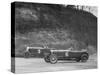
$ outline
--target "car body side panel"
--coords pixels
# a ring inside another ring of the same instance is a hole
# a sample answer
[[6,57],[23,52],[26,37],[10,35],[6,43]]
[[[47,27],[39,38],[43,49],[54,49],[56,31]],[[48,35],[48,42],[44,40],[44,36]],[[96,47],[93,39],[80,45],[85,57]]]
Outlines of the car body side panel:
[[39,53],[43,56],[49,55],[50,53],[50,49],[41,49],[41,53]]
[[65,57],[65,52],[54,52],[52,53],[57,55],[57,57]]
[[36,53],[37,54],[38,53],[38,49],[30,49],[28,50],[31,54],[35,54]]
[[66,51],[58,52],[60,51],[56,52],[53,52],[53,54],[56,54],[58,58],[77,58],[81,57],[82,54],[86,54],[86,52],[76,51]]
[[82,52],[69,52],[69,57],[72,58],[77,58],[81,56]]

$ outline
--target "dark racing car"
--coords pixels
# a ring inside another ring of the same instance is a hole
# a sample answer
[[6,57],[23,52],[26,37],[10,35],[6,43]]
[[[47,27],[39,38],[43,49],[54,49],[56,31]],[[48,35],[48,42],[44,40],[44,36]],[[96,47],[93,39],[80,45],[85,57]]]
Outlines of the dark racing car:
[[57,63],[58,60],[74,60],[78,62],[82,61],[80,62],[86,62],[88,60],[89,56],[88,52],[85,50],[80,51],[68,49],[69,50],[59,50],[53,49],[49,51],[44,53],[44,60],[49,63],[49,61],[52,65],[53,64]]

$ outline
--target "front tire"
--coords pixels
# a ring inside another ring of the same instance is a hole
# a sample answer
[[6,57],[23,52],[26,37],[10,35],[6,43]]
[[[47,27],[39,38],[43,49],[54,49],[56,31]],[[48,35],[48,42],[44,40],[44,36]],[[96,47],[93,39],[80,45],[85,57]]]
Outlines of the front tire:
[[45,56],[44,58],[45,62],[49,63],[50,61],[49,56]]
[[49,58],[50,58],[50,63],[53,64],[57,63],[57,56],[55,54],[51,54]]

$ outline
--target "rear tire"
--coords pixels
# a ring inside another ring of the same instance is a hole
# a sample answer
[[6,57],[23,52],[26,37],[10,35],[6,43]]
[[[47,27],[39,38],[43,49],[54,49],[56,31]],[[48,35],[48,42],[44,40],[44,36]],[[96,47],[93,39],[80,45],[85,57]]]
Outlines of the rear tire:
[[81,62],[87,62],[88,58],[88,55],[86,54],[82,54],[81,58]]
[[78,58],[76,58],[76,62],[80,62],[80,59]]
[[24,55],[25,58],[29,58],[30,57],[30,53],[29,52],[25,52]]
[[57,63],[57,56],[55,54],[51,54],[49,58],[50,58],[50,63],[53,64]]

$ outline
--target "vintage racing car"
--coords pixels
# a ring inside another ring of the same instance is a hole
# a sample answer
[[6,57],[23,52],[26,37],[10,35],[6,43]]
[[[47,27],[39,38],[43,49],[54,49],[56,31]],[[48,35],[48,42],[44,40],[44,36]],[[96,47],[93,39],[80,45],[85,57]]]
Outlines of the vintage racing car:
[[89,56],[88,52],[85,50],[80,51],[68,49],[69,50],[59,50],[53,49],[51,50],[49,51],[51,52],[47,51],[49,52],[44,52],[44,60],[47,62],[51,62],[49,63],[53,64],[57,63],[58,60],[74,60],[78,62],[82,61],[80,62],[86,62],[88,60]]
[[55,48],[42,47],[26,47],[26,49],[24,53],[24,57],[27,58],[41,56],[39,57],[44,57],[45,55],[45,53],[50,53],[50,50]]
[[24,57],[27,58],[31,57],[32,56],[36,56],[40,54],[41,53],[40,50],[45,48],[41,47],[27,47],[25,52],[24,53]]

